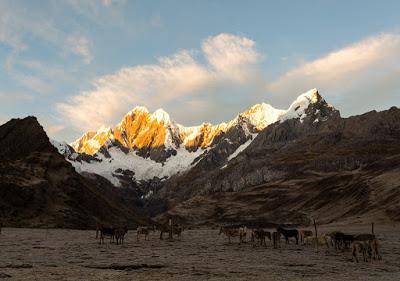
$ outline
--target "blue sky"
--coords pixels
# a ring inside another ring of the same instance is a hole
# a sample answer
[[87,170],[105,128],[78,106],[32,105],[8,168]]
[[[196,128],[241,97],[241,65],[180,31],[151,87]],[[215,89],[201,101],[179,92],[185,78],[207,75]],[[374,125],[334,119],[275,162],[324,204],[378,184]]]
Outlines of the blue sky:
[[110,0],[24,1],[0,0],[0,124],[14,117],[36,115],[51,137],[61,140],[72,141],[85,131],[115,125],[127,111],[137,105],[144,105],[152,111],[162,106],[179,124],[196,125],[204,121],[215,123],[228,120],[255,103],[265,102],[279,108],[287,108],[295,97],[315,86],[325,98],[347,116],[375,109],[380,110],[400,105],[400,32],[399,1],[270,1],[144,1]]

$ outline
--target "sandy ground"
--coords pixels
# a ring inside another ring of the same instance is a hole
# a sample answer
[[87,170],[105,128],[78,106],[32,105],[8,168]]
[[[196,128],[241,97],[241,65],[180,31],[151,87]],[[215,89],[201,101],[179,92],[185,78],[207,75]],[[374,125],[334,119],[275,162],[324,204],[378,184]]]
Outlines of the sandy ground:
[[[350,251],[343,252],[323,248],[317,252],[315,248],[293,245],[286,246],[283,242],[281,249],[275,249],[269,244],[265,247],[254,247],[249,243],[240,245],[236,242],[228,244],[226,238],[218,235],[218,230],[202,229],[185,231],[181,241],[158,240],[158,234],[153,234],[148,241],[136,241],[136,233],[132,231],[128,233],[124,245],[109,244],[99,245],[94,231],[65,230],[57,229],[26,229],[4,228],[0,237],[0,279],[9,280],[180,280],[353,280],[400,280],[400,226],[386,225],[388,226],[376,226],[376,233],[382,245],[382,261],[365,262],[356,263],[351,261]],[[350,227],[332,226],[319,228],[320,233],[331,230],[347,230],[352,233],[369,232],[370,226],[352,226]]]

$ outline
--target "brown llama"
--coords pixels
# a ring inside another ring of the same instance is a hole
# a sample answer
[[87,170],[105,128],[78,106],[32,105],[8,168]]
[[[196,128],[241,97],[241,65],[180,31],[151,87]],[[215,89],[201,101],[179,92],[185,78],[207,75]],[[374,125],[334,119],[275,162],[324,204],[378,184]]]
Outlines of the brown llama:
[[356,241],[352,243],[352,259],[358,262],[358,258],[357,256],[358,254],[362,255],[364,263],[368,261],[369,253],[369,245],[367,242],[357,241]]
[[153,227],[139,226],[137,229],[137,241],[139,241],[141,235],[144,235],[144,239],[145,241],[148,240],[148,239],[150,232],[154,231],[154,228]]
[[230,244],[231,242],[231,238],[234,237],[239,236],[239,228],[232,226],[221,226],[220,228],[219,235],[223,234],[228,237],[228,240]]
[[271,239],[271,233],[262,229],[257,229],[252,231],[252,236],[253,246],[255,246],[255,243],[259,244],[262,246],[266,246],[266,238],[267,236],[270,241]]
[[124,238],[126,234],[128,231],[128,230],[127,226],[123,226],[125,227],[119,227],[115,229],[115,237],[117,245],[122,244],[123,244],[124,240]]
[[313,235],[313,231],[309,230],[299,230],[300,239],[300,243],[303,244],[304,244],[304,241],[306,237],[312,237]]

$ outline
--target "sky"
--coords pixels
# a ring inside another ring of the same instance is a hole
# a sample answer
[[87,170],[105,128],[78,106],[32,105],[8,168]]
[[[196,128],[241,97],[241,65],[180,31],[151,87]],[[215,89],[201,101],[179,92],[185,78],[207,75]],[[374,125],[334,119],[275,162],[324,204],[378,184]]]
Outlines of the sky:
[[21,118],[30,115],[36,116],[51,138],[71,142],[87,131],[116,125],[126,113],[136,106],[146,106],[150,112],[162,107],[177,122],[186,126],[198,125],[204,122],[218,123],[229,120],[256,103],[264,102],[285,110],[299,94],[314,88],[345,117],[373,110],[383,110],[395,106],[400,107],[400,1],[361,1],[342,0],[299,1],[171,0],[166,1],[92,0],[44,0],[40,1],[0,0],[0,124],[12,118]]

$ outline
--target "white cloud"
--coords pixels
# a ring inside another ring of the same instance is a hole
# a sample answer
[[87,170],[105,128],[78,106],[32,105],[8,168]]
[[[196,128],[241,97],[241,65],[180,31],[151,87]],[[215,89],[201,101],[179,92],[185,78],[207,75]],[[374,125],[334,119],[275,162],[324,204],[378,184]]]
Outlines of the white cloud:
[[227,81],[231,83],[243,83],[248,76],[246,70],[252,70],[260,56],[255,49],[255,42],[247,38],[226,34],[222,34],[214,37],[209,37],[203,44],[203,54],[208,64],[201,64],[196,56],[196,51],[183,50],[172,56],[160,58],[157,64],[144,65],[124,68],[113,74],[100,77],[93,82],[94,89],[83,92],[71,98],[67,102],[58,104],[59,111],[72,125],[82,130],[94,129],[104,125],[111,125],[134,106],[143,104],[152,108],[165,106],[165,104],[177,101],[181,98],[186,98],[196,95],[197,99],[201,89],[205,89],[211,85]]
[[244,79],[250,72],[255,63],[259,62],[261,55],[256,50],[254,41],[245,37],[240,37],[230,34],[223,33],[216,36],[211,36],[204,41],[202,45],[202,49],[210,65],[220,74],[230,77],[234,77],[239,80]]
[[[389,74],[399,68],[398,62],[400,58],[400,35],[393,33],[386,33],[377,36],[371,37],[339,50],[332,52],[321,58],[311,61],[306,62],[301,65],[290,70],[286,73],[270,83],[268,83],[267,90],[275,93],[282,94],[292,92],[300,92],[306,89],[316,87],[332,91],[347,88],[353,88],[355,84],[360,86],[368,84],[378,78],[376,76]],[[337,94],[341,95],[344,93],[338,90]]]
[[66,49],[75,54],[81,57],[82,57],[82,59],[85,64],[89,64],[93,59],[93,55],[91,50],[92,42],[86,37],[82,35],[78,35],[74,34],[76,35],[71,35],[67,36],[65,43],[66,43]]

